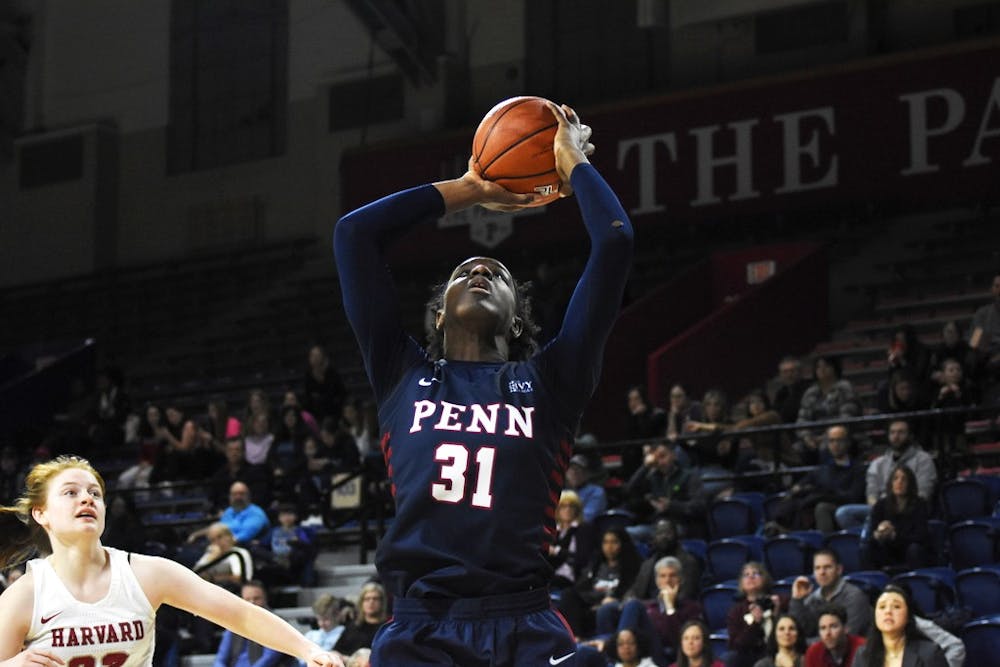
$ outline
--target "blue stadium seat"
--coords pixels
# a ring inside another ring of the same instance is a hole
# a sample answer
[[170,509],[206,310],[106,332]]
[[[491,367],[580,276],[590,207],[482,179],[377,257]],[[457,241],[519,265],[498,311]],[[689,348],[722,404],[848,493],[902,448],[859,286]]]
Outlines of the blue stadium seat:
[[1000,617],[992,616],[973,620],[965,625],[959,634],[966,648],[966,665],[977,667],[981,665],[995,665],[1000,654]]
[[956,573],[955,583],[959,604],[970,609],[974,617],[1000,614],[1000,565],[990,565],[992,566],[976,567],[963,570]]
[[955,573],[951,568],[939,567],[929,567],[903,573],[895,576],[891,581],[906,584],[910,590],[914,600],[924,615],[933,614],[955,603],[957,596],[954,585],[955,579]]
[[980,518],[963,521],[952,525],[948,529],[948,538],[949,556],[952,566],[956,571],[978,566],[996,563],[997,528],[1000,519],[991,518],[987,519]]
[[762,560],[762,539],[757,536],[748,535],[720,539],[709,543],[706,550],[706,559],[710,577],[710,581],[717,583],[729,579],[738,579],[743,565],[750,560]]
[[756,532],[758,524],[754,520],[754,513],[753,508],[749,501],[736,498],[729,498],[712,502],[708,509],[709,529],[711,539],[716,540],[732,536],[752,534]]
[[764,521],[770,521],[775,520],[775,516],[774,512],[776,507],[787,497],[787,493],[777,493],[766,496],[763,505],[763,511]]
[[808,575],[812,570],[812,556],[815,550],[811,544],[805,540],[791,535],[768,538],[763,545],[764,562],[773,578],[779,579],[801,575]]
[[700,599],[708,628],[713,632],[726,629],[726,619],[729,608],[733,605],[735,598],[740,594],[738,586],[718,584],[703,588]]
[[860,556],[861,538],[860,532],[856,531],[844,530],[826,535],[824,539],[825,547],[835,552],[839,559],[845,573],[855,572],[862,569]]
[[726,629],[721,629],[710,634],[709,639],[714,659],[725,664],[729,664],[730,651],[728,646],[729,637]]
[[961,478],[948,481],[942,485],[940,492],[941,508],[944,520],[949,524],[969,519],[990,516],[992,509],[990,498],[990,492],[985,483],[977,479],[967,478]]
[[610,529],[623,528],[633,525],[636,517],[633,513],[623,509],[618,508],[614,508],[601,513],[595,516],[592,523],[598,536]]
[[866,593],[873,604],[884,587],[889,581],[889,576],[885,573],[879,570],[860,570],[843,575],[845,579],[859,588]]
[[[746,491],[732,493],[731,498],[747,501],[751,507],[754,524],[759,527],[764,523],[764,505],[766,497],[764,493],[760,492]],[[757,532],[755,530],[747,532]]]

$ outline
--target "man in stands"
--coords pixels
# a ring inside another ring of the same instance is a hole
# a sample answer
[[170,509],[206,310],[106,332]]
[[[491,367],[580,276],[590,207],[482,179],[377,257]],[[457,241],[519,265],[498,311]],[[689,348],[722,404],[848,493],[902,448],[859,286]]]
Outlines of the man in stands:
[[846,624],[846,611],[838,604],[827,604],[819,609],[819,640],[809,646],[804,658],[804,667],[852,667],[854,660],[854,656],[858,648],[866,642],[865,638],[848,631]]
[[818,586],[814,587],[806,576],[797,577],[792,585],[792,595],[789,605],[789,613],[796,618],[803,633],[808,637],[816,637],[821,612],[832,602],[841,607],[844,613],[842,620],[848,632],[854,635],[866,636],[872,622],[872,610],[870,601],[864,592],[843,578],[843,568],[836,553],[827,549],[821,549],[813,555],[813,574]]

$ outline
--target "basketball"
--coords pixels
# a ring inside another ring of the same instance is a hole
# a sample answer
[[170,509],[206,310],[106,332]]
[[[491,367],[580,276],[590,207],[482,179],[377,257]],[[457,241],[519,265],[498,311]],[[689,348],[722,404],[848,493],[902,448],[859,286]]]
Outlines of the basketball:
[[491,109],[480,122],[473,140],[473,167],[482,178],[494,182],[513,192],[521,194],[532,193],[538,196],[531,206],[542,206],[557,199],[561,181],[556,170],[553,152],[553,141],[558,125],[544,98],[532,96],[521,96],[504,100]]

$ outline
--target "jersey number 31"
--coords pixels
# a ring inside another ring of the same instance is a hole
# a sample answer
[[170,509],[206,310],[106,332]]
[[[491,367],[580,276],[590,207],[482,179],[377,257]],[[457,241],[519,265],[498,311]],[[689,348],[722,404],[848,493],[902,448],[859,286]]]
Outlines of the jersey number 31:
[[[453,443],[441,443],[435,450],[435,461],[440,462],[439,482],[432,484],[432,497],[436,500],[447,503],[457,504],[465,498],[470,452],[465,445]],[[482,447],[475,451],[475,462],[476,468],[475,483],[470,502],[473,507],[488,509],[492,507],[493,498],[492,494],[493,472],[496,447]]]

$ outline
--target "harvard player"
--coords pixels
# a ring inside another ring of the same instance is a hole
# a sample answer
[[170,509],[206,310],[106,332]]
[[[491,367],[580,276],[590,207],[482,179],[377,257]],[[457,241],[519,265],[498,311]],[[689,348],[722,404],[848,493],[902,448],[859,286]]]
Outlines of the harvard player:
[[538,351],[531,336],[534,332],[525,296],[505,266],[496,259],[475,256],[459,264],[432,303],[436,305],[435,331],[427,351],[402,330],[394,290],[382,249],[401,234],[449,212],[476,205],[510,210],[531,202],[531,195],[517,195],[479,177],[470,169],[463,177],[399,192],[347,214],[336,226],[334,246],[346,312],[358,340],[378,404],[383,450],[396,503],[396,517],[378,549],[376,563],[383,582],[394,597],[393,619],[376,634],[371,659],[372,667],[442,665],[481,666],[576,665],[574,639],[551,606],[547,586],[552,573],[545,556],[555,533],[554,515],[576,426],[597,382],[604,346],[618,310],[632,259],[632,228],[619,201],[588,161],[590,131],[569,107],[550,107],[559,124],[553,147],[564,195],[575,192],[593,246],[558,335]]
[[100,538],[105,526],[104,480],[85,459],[65,456],[35,466],[26,477],[26,492],[13,507],[0,507],[0,570],[24,559],[36,548],[49,556],[28,561],[27,573],[0,595],[0,667],[149,667],[153,657],[155,610],[162,604],[169,604],[205,618],[251,640],[306,661],[310,667],[343,667],[342,660],[305,639],[298,631],[278,617],[205,580],[178,563],[160,558],[131,554],[101,545]]

